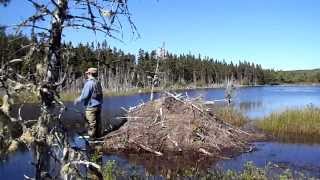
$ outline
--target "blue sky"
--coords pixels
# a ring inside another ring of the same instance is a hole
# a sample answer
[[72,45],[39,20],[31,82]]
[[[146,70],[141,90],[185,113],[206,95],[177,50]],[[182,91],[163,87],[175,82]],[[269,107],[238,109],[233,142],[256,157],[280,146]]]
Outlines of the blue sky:
[[[129,5],[135,23],[141,35],[141,39],[133,40],[129,32],[129,28],[126,28],[123,43],[111,39],[107,39],[111,46],[115,46],[129,52],[136,54],[139,48],[150,50],[155,49],[161,46],[162,42],[165,42],[167,50],[174,53],[185,53],[200,54],[217,59],[236,62],[240,60],[245,60],[260,64],[265,68],[270,68],[287,70],[300,69],[309,69],[320,68],[320,0],[203,0],[199,1],[183,0],[130,0]],[[28,15],[32,14],[32,9],[30,5],[22,0],[13,0],[7,8],[0,7],[0,24],[15,24]],[[91,41],[99,41],[106,37],[100,35],[94,36],[91,32],[75,30],[66,30],[64,39],[69,40],[75,43]]]

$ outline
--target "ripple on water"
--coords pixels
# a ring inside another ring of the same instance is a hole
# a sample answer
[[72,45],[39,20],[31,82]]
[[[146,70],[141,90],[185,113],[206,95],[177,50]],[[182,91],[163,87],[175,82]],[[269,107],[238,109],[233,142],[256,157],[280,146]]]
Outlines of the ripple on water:
[[258,142],[254,143],[258,150],[251,153],[242,154],[232,159],[219,162],[217,166],[221,167],[224,169],[233,169],[238,171],[243,170],[243,165],[248,161],[252,161],[256,165],[260,167],[266,166],[269,162],[274,163],[280,166],[287,167],[291,169],[300,171],[308,175],[315,176],[320,178],[320,145],[318,144],[311,145],[303,144],[288,144],[276,142]]

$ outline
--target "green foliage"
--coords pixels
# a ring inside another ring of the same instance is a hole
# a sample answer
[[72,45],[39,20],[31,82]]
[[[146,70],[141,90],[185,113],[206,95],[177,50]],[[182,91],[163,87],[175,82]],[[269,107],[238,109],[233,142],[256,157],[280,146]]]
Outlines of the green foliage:
[[257,122],[257,126],[263,130],[271,133],[275,136],[280,138],[284,140],[308,142],[308,141],[312,142],[316,141],[319,142],[320,136],[320,109],[311,105],[304,108],[293,109],[289,109],[283,112],[277,112],[273,113],[269,116],[264,119]]
[[115,165],[115,161],[108,161],[104,167],[103,168],[103,175],[104,179],[108,180],[112,180],[117,178],[114,175]]
[[[151,79],[154,75],[154,71],[156,66],[156,51],[147,52],[140,49],[137,58],[133,55],[129,53],[125,53],[121,50],[116,48],[111,48],[105,40],[101,43],[93,44],[94,43],[79,44],[75,46],[70,43],[64,43],[63,47],[69,51],[72,55],[69,61],[69,66],[70,78],[75,79],[83,77],[83,72],[90,66],[100,67],[100,72],[107,83],[111,83],[109,78],[117,78],[119,84],[125,84],[129,78],[131,87],[139,87],[146,88],[151,87]],[[196,56],[189,54],[176,54],[166,53],[166,59],[160,61],[159,68],[160,72],[159,76],[160,82],[159,86],[165,87],[177,85],[184,86],[191,84],[195,86],[207,86],[211,84],[223,84],[226,79],[234,79],[241,84],[251,85],[255,84],[264,83],[264,78],[263,71],[260,65],[256,65],[245,61],[237,64],[229,63],[206,57]],[[7,35],[3,29],[0,34],[0,61],[4,63],[11,59],[24,57],[29,49],[25,48],[20,48],[27,45],[32,41],[29,38],[21,34],[17,36]],[[43,48],[36,52],[29,63],[16,68],[20,73],[26,75],[36,73],[36,64],[45,59],[45,52]],[[66,61],[63,61],[63,66],[66,66]]]
[[264,75],[265,73],[265,83],[270,84],[278,84],[289,83],[287,84],[294,83],[320,83],[320,69],[315,69],[313,70],[306,70],[286,71],[279,71],[265,70]]
[[[288,169],[284,171],[283,174],[282,173],[279,177],[280,180],[286,180],[293,179],[293,177],[292,173],[290,169]],[[303,174],[300,175],[303,177]]]
[[98,153],[100,152],[96,151],[91,155],[90,160],[90,162],[98,163],[98,162],[102,155]]
[[244,167],[244,168],[243,172],[239,175],[240,177],[240,179],[247,180],[249,180],[268,179],[266,175],[266,171],[264,169],[256,167],[252,162],[247,162]]
[[119,174],[119,172],[115,161],[113,160],[109,160],[111,161],[107,161],[107,163],[103,166],[103,170],[102,172],[103,174],[104,180],[115,180]]
[[[200,169],[193,167],[184,169],[180,169],[177,171],[165,170],[154,176],[170,179],[194,179],[209,180],[213,179],[226,180],[256,180],[279,179],[284,179],[282,180],[291,179],[306,179],[307,177],[301,172],[295,171],[294,173],[289,169],[285,169],[281,168],[275,164],[269,163],[264,167],[256,167],[253,163],[249,161],[244,164],[243,170],[239,171],[229,170],[224,171],[219,169],[215,169],[211,170]],[[113,161],[108,161],[103,168],[103,175],[104,179],[108,180],[119,179],[146,179],[151,178],[152,180],[154,175],[147,172],[141,173],[140,174],[130,171],[132,173],[126,172],[116,165],[116,163],[113,159]]]

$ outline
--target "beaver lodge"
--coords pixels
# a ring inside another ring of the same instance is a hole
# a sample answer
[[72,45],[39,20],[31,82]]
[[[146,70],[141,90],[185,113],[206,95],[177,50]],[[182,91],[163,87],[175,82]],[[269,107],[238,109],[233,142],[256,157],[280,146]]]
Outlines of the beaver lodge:
[[107,152],[140,153],[145,152],[154,154],[160,156],[167,154],[176,153],[182,154],[189,153],[203,155],[218,158],[224,157],[229,153],[239,153],[247,151],[250,149],[248,141],[251,141],[253,136],[251,134],[229,124],[220,119],[215,115],[214,110],[207,107],[203,101],[188,98],[181,95],[175,95],[168,92],[159,99],[138,105],[127,110],[127,121],[123,126],[107,135],[104,140],[104,148]]

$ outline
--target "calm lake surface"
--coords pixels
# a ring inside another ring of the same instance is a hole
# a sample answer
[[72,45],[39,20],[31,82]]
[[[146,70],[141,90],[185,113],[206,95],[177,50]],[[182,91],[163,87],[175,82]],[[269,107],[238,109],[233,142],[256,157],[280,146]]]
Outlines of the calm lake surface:
[[[285,110],[291,108],[304,107],[308,105],[312,105],[320,107],[320,86],[263,86],[261,87],[255,87],[237,88],[234,94],[233,105],[242,111],[251,119],[257,119],[268,115],[272,112]],[[211,166],[218,166],[227,169],[241,170],[245,161],[253,161],[257,166],[261,167],[265,166],[268,162],[276,163],[293,169],[302,171],[313,176],[320,177],[320,145],[314,144],[285,144],[278,142],[256,142],[257,151],[250,153],[240,155],[230,160],[224,160],[214,164]],[[32,177],[34,170],[30,162],[32,162],[32,153],[24,151],[20,151],[8,156],[6,160],[0,163],[0,179],[23,179],[23,173]],[[120,107],[128,108],[149,100],[150,93],[118,97],[106,97],[104,100],[102,120],[106,123],[118,124],[120,122],[114,118],[120,116],[125,112]],[[196,97],[201,96],[206,100],[211,101],[224,98],[224,89],[199,89],[195,90],[188,90],[180,91],[180,93],[186,93],[191,97]],[[82,107],[75,107],[69,102],[67,111],[64,116],[65,121],[75,122],[79,121],[83,118],[80,112],[76,112]],[[36,118],[39,110],[33,105],[26,105],[23,110],[22,116],[26,119],[32,119]],[[114,159],[122,167],[131,167],[132,162],[125,158],[112,155],[108,155],[104,157],[105,160]],[[145,171],[143,164],[135,164],[136,171],[141,172]],[[155,97],[160,97],[157,93]]]

